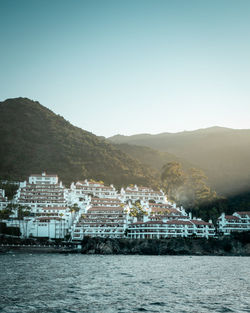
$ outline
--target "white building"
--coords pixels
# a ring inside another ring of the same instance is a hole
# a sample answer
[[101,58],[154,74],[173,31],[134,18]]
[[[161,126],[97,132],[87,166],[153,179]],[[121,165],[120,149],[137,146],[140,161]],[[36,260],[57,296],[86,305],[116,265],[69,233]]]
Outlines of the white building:
[[121,187],[120,196],[121,201],[125,202],[129,200],[133,202],[137,201],[137,200],[149,202],[150,201],[154,201],[157,203],[167,203],[167,199],[163,191],[162,190],[158,191],[154,191],[153,189],[146,187],[139,187],[136,185],[132,186],[128,186],[126,189],[122,188]]
[[201,220],[186,220],[176,219],[178,220],[172,219],[174,220],[164,220],[141,222],[133,223],[128,226],[128,238],[141,239],[145,238],[150,239],[156,238],[158,239],[176,237],[188,237],[192,236],[201,237],[207,238],[215,236],[215,230],[214,225],[210,222],[208,223]]
[[67,205],[67,200],[68,194],[67,189],[63,186],[62,182],[58,182],[58,175],[49,175],[45,173],[39,174],[32,174],[27,181],[22,182],[14,198],[14,203],[19,204],[24,206],[28,206],[32,208],[32,212],[36,212],[39,208],[56,206],[55,207],[61,206],[64,207]]
[[150,203],[149,206],[149,219],[152,220],[162,220],[163,218],[166,219],[190,219],[190,218],[183,208],[177,208],[177,207],[170,204]]
[[69,226],[67,222],[68,221],[63,218],[59,217],[48,217],[43,216],[45,217],[37,217],[31,221],[31,224],[29,228],[28,237],[32,236],[33,237],[39,238],[58,239],[62,239],[66,236],[67,232],[68,234]]
[[48,184],[52,185],[54,184],[58,184],[58,176],[55,174],[46,174],[46,172],[41,173],[43,174],[32,174],[29,176],[28,183],[31,184],[43,184],[48,185]]
[[9,202],[8,203],[8,199],[5,195],[5,191],[4,189],[0,189],[0,210],[5,209],[7,206]]
[[233,213],[233,215],[225,215],[225,213],[222,213],[217,222],[218,228],[218,232],[222,233],[225,235],[230,235],[231,232],[235,232],[250,231],[250,211],[241,211],[243,212],[238,211],[238,212]]
[[80,200],[89,195],[93,197],[106,198],[117,198],[117,192],[113,185],[107,186],[104,185],[104,183],[100,182],[84,180],[85,181],[79,181],[75,183],[72,183],[70,189],[71,197],[75,197],[80,199]]
[[96,237],[100,237],[119,238],[124,237],[128,221],[128,207],[122,205],[118,199],[99,199],[93,198],[90,205],[87,209],[86,213],[82,215],[78,222],[75,226],[72,232],[72,240],[81,241],[85,236]]
[[20,230],[22,238],[34,237],[36,238],[63,239],[69,232],[74,220],[75,212],[70,209],[66,207],[46,207],[42,208],[38,208],[36,213],[32,216],[25,217],[21,220],[17,220],[17,214],[7,220],[2,221],[5,222],[7,227],[18,227]]

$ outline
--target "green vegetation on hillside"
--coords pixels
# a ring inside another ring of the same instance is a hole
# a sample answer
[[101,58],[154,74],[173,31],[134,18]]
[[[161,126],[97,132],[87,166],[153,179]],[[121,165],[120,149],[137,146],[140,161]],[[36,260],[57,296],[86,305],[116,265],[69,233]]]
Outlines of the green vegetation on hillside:
[[16,98],[0,102],[0,136],[1,140],[0,151],[0,175],[1,179],[23,180],[29,175],[33,173],[40,173],[45,170],[49,173],[57,173],[62,181],[68,184],[73,181],[88,178],[92,178],[103,181],[107,184],[113,183],[117,186],[125,185],[129,183],[135,183],[141,185],[156,185],[156,181],[149,169],[116,148],[111,144],[106,141],[101,139],[89,132],[83,130],[72,125],[62,117],[55,114],[51,111],[38,103],[25,98]]
[[229,197],[223,197],[217,196],[216,192],[211,190],[207,183],[207,178],[201,170],[195,168],[183,169],[181,164],[177,162],[169,162],[163,167],[161,176],[162,180],[163,188],[168,196],[169,199],[184,207],[187,212],[192,212],[193,216],[200,217],[207,221],[211,218],[215,224],[218,218],[223,211],[227,214],[231,214],[237,211],[250,211],[250,191]]
[[148,166],[155,170],[156,170],[157,175],[159,176],[163,165],[169,162],[174,161],[182,163],[183,167],[186,168],[191,167],[191,164],[186,161],[186,160],[179,158],[174,155],[167,152],[165,152],[157,150],[144,146],[134,145],[124,143],[126,144],[113,144],[116,148],[122,151],[130,156],[135,159],[139,161],[143,164]]
[[110,141],[117,144],[126,144],[144,146],[163,152],[167,152],[180,158],[179,162],[183,160],[190,163],[194,167],[203,170],[208,178],[209,185],[216,190],[218,194],[229,195],[240,193],[249,189],[250,183],[250,130],[240,130],[218,127],[213,127],[194,131],[175,133],[164,133],[156,135],[145,134],[129,136],[121,136],[119,135],[109,138]]
[[211,190],[207,185],[207,178],[204,173],[200,170],[195,168],[191,168],[185,171],[183,169],[181,164],[177,162],[168,162],[163,168],[161,177],[163,184],[165,190],[168,195],[169,199],[174,201],[178,204],[190,209],[213,201],[217,198],[216,193],[211,191]]

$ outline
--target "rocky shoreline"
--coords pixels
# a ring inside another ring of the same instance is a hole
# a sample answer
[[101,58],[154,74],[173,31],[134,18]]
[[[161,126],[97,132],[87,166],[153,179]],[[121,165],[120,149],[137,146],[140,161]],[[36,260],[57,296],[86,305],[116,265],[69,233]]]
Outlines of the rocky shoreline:
[[18,240],[0,238],[0,253],[9,253],[13,252],[18,253],[78,253],[86,254],[119,255],[192,255],[237,256],[250,256],[250,232],[246,232],[242,233],[236,233],[229,236],[224,236],[217,238],[206,239],[202,238],[179,238],[157,239],[129,239],[123,238],[119,239],[105,238],[96,238],[84,237],[80,247],[71,243],[64,245],[50,246],[44,242],[43,244],[35,244],[31,241],[18,239]]
[[85,238],[82,242],[82,248],[81,253],[86,254],[113,254],[136,255],[134,254],[143,255],[197,255],[240,256],[250,256],[250,232],[235,234],[234,235],[208,239],[199,238],[180,238],[158,239],[121,239],[99,238]]

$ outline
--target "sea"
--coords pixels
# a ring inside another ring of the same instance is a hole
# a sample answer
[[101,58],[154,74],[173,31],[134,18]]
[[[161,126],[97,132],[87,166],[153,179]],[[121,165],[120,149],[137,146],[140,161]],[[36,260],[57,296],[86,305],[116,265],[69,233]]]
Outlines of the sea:
[[40,313],[51,312],[55,313],[102,312],[112,313],[117,312],[199,312],[250,312],[250,257],[193,256],[176,256],[104,255],[60,254],[40,254],[18,253],[0,254],[0,312],[13,313],[35,312]]

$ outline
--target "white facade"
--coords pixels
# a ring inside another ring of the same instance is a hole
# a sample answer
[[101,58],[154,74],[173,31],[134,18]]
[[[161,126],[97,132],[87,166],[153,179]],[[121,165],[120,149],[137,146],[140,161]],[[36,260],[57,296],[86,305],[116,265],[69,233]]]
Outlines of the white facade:
[[177,208],[177,207],[170,204],[164,204],[154,203],[150,203],[149,206],[149,219],[152,220],[162,220],[163,218],[168,219],[189,219],[189,217],[188,215],[182,207],[181,208]]
[[32,212],[36,212],[38,208],[53,206],[57,207],[62,206],[63,207],[67,205],[67,201],[68,195],[67,189],[62,185],[62,181],[59,184],[57,175],[47,175],[45,172],[40,175],[31,175],[28,180],[21,183],[17,193],[14,198],[14,203],[19,204],[24,206],[28,206],[32,208]]
[[104,198],[117,198],[117,192],[113,185],[107,186],[100,182],[90,181],[86,180],[84,181],[80,181],[71,184],[70,191],[74,196],[79,198],[83,198],[87,195],[90,195],[95,197]]
[[46,172],[41,173],[43,174],[31,174],[28,181],[30,185],[31,184],[58,184],[58,176],[55,174],[46,174]]
[[31,237],[41,238],[58,239],[62,239],[66,236],[67,232],[68,234],[69,226],[66,220],[62,218],[56,217],[38,217],[31,221],[31,226],[30,224],[29,230],[28,237],[33,236]]
[[151,200],[155,201],[157,203],[167,203],[167,199],[163,191],[162,190],[158,191],[154,191],[153,189],[146,187],[139,187],[135,185],[131,187],[127,187],[126,189],[122,188],[121,187],[120,196],[121,201],[125,202],[129,200],[133,201],[134,202],[138,200],[147,202]]
[[5,209],[7,206],[9,202],[8,203],[8,199],[5,195],[5,191],[4,189],[0,189],[0,210]]
[[42,237],[52,239],[62,239],[69,232],[74,220],[75,216],[75,212],[69,208],[65,207],[46,207],[42,208],[38,208],[34,216],[24,217],[24,219],[20,220],[17,219],[17,212],[8,220],[4,221],[7,227],[18,227],[20,230],[22,238],[27,238],[31,236],[38,238]]
[[225,213],[222,213],[220,217],[219,216],[217,224],[218,226],[218,231],[224,234],[225,235],[230,235],[231,232],[235,232],[250,231],[250,211],[243,211],[241,212],[236,212],[232,214],[234,215],[225,215]]
[[179,220],[170,220],[162,221],[164,220],[141,222],[133,223],[128,226],[128,238],[141,239],[148,238],[146,239],[151,239],[155,238],[158,239],[176,237],[188,237],[192,236],[201,237],[207,238],[215,236],[215,230],[214,225],[210,222],[208,223],[201,220],[183,220],[177,219]]
[[122,206],[120,201],[117,199],[97,199],[93,198],[90,205],[86,210],[86,213],[81,215],[81,217],[75,226],[72,232],[72,240],[81,241],[85,236],[96,237],[100,237],[119,238],[124,237],[128,221],[128,206]]

